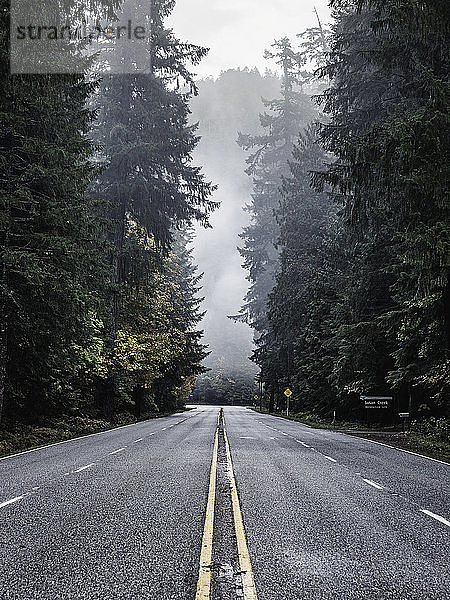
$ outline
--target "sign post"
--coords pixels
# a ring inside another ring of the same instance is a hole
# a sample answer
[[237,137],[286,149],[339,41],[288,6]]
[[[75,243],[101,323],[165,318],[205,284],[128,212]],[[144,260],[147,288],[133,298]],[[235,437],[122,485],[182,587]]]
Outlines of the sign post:
[[402,420],[402,432],[405,433],[405,424],[409,418],[410,417],[410,413],[408,412],[404,412],[406,413],[398,413],[399,416]]
[[289,414],[289,406],[290,396],[292,395],[292,391],[288,388],[287,388],[284,393],[284,394],[287,398],[286,415],[288,418]]

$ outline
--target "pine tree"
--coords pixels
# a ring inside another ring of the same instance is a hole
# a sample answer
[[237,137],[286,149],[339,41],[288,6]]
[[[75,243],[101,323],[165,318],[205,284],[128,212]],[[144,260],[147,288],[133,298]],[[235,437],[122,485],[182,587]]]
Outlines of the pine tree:
[[[188,125],[189,99],[196,90],[192,75],[187,69],[186,64],[197,64],[206,53],[204,48],[181,42],[164,25],[164,20],[172,10],[175,2],[160,0],[152,3],[152,41],[148,50],[148,60],[153,72],[146,74],[112,75],[105,78],[100,87],[99,100],[101,104],[98,125],[98,138],[104,148],[106,164],[96,186],[97,192],[109,205],[107,219],[111,224],[109,238],[111,250],[111,313],[104,319],[108,324],[108,346],[113,349],[118,332],[124,292],[127,284],[124,268],[126,257],[125,243],[128,223],[135,223],[163,254],[169,251],[173,242],[172,229],[197,220],[206,226],[209,212],[217,206],[209,199],[214,187],[205,181],[200,169],[192,165],[192,152],[197,144],[196,127]],[[114,398],[117,392],[117,374],[112,370],[104,381],[103,399],[105,414],[113,414]]]
[[[274,51],[266,52],[266,59],[273,59],[282,68],[281,98],[263,102],[269,111],[261,115],[260,120],[264,133],[257,136],[239,134],[238,143],[246,151],[252,151],[247,160],[248,168],[246,172],[253,177],[253,188],[252,201],[247,210],[251,216],[250,226],[245,227],[241,236],[245,244],[239,250],[244,259],[243,267],[248,270],[249,290],[239,315],[235,318],[249,323],[254,329],[257,346],[265,346],[267,330],[267,304],[268,296],[274,285],[279,256],[277,245],[279,234],[275,213],[280,197],[279,189],[284,175],[288,172],[288,162],[291,158],[293,146],[300,130],[312,117],[315,113],[309,97],[302,91],[301,56],[293,50],[290,42],[286,37],[273,44]],[[258,351],[254,355],[258,363]]]
[[197,270],[192,261],[192,248],[188,247],[192,244],[192,232],[178,232],[175,239],[170,267],[171,278],[174,283],[174,292],[172,297],[171,328],[183,332],[184,340],[182,351],[176,355],[166,369],[162,378],[156,382],[153,392],[166,409],[173,410],[181,408],[193,392],[195,382],[198,376],[207,370],[201,364],[208,354],[206,347],[201,342],[203,332],[195,329],[205,313],[200,310],[200,305],[203,299],[197,295],[201,291],[200,283],[202,275],[197,274]]
[[[81,75],[10,75],[9,70],[8,27],[8,3],[2,2],[1,9],[2,32],[0,52],[1,120],[1,177],[0,181],[2,254],[0,370],[0,419],[3,400],[5,418],[36,418],[63,408],[77,400],[77,380],[81,378],[86,366],[86,357],[82,350],[95,336],[96,325],[92,317],[100,302],[97,292],[101,288],[102,261],[96,224],[93,220],[94,206],[87,193],[87,186],[94,173],[92,162],[93,146],[88,136],[93,117],[85,104],[96,86]],[[96,3],[100,13],[108,3]]]
[[325,111],[331,115],[331,123],[323,128],[323,139],[326,149],[337,155],[337,161],[327,169],[324,180],[333,186],[336,196],[343,198],[347,214],[362,243],[370,251],[374,242],[387,244],[390,248],[378,265],[378,281],[382,282],[388,271],[392,286],[381,294],[392,297],[380,309],[378,315],[384,322],[385,335],[393,337],[395,366],[384,378],[400,392],[411,395],[411,385],[415,386],[418,407],[425,397],[434,397],[432,405],[442,404],[448,387],[448,324],[444,307],[448,299],[448,205],[445,194],[446,173],[442,166],[446,143],[448,94],[445,81],[448,58],[446,7],[443,2],[428,3],[362,2],[332,2],[336,21],[329,64],[324,71],[335,83],[323,96]]
[[317,126],[311,124],[301,134],[294,148],[290,169],[290,177],[286,177],[283,183],[281,201],[277,211],[277,217],[280,229],[279,245],[281,250],[280,259],[280,269],[269,302],[269,337],[272,343],[264,352],[262,373],[266,386],[277,392],[279,399],[283,399],[282,393],[287,386],[296,390],[292,400],[297,404],[301,398],[305,409],[305,402],[312,403],[319,397],[324,401],[329,393],[320,363],[324,355],[322,344],[326,326],[325,318],[327,310],[325,299],[320,296],[325,286],[323,280],[327,256],[327,238],[335,210],[327,194],[311,188],[311,174],[325,162],[326,155],[318,144]]

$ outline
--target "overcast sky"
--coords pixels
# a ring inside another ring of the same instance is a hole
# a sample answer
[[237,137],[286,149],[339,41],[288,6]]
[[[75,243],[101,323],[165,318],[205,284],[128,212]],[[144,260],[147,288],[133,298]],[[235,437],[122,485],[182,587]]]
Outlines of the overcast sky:
[[[235,142],[238,126],[238,122],[228,124],[236,127],[235,136],[207,145],[203,139],[195,153],[195,164],[202,165],[206,178],[220,185],[213,199],[222,203],[211,219],[213,229],[196,228],[197,233],[193,257],[204,277],[203,281],[205,300],[201,309],[208,311],[201,325],[205,332],[205,341],[212,353],[208,360],[209,365],[250,365],[248,357],[251,353],[252,330],[244,325],[235,323],[226,316],[238,313],[247,289],[246,272],[241,268],[242,258],[236,248],[243,243],[238,236],[248,219],[242,208],[252,200],[250,182],[245,173],[245,155]],[[263,74],[267,68],[274,70],[276,66],[262,57],[274,40],[287,36],[295,42],[295,36],[310,27],[317,26],[317,18],[314,12],[314,5],[323,24],[330,21],[327,0],[177,0],[176,7],[167,24],[179,39],[210,48],[209,54],[195,70],[199,78],[218,77],[222,71],[235,68],[256,67]],[[202,115],[195,112],[194,120],[202,121]],[[211,118],[218,118],[214,110],[210,110]],[[226,145],[227,153],[224,157],[222,144]],[[263,112],[262,104],[255,110]],[[233,91],[227,88],[229,94]]]
[[209,54],[195,70],[200,77],[219,75],[222,70],[238,67],[258,67],[263,73],[268,65],[263,58],[264,51],[275,39],[287,36],[293,39],[295,35],[317,24],[314,7],[318,10],[322,23],[329,22],[328,0],[178,0],[174,11],[168,23],[179,38],[211,48]]

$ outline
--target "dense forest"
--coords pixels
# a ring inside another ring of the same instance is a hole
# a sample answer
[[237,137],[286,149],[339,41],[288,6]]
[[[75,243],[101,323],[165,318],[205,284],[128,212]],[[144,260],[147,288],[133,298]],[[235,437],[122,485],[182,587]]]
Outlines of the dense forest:
[[[191,227],[195,221],[208,226],[208,214],[218,205],[210,199],[214,188],[192,162],[192,153],[199,140],[194,127],[188,123],[190,97],[198,92],[188,67],[197,65],[207,49],[179,41],[163,24],[175,4],[172,0],[152,1],[152,38],[147,50],[150,73],[110,74],[96,77],[91,74],[9,74],[8,53],[9,2],[1,1],[1,197],[2,253],[1,257],[0,420],[6,429],[17,422],[40,423],[59,415],[90,415],[112,421],[123,412],[139,415],[184,407],[206,353],[197,327],[202,315],[198,297],[200,277],[191,259]],[[104,0],[92,4],[98,15],[110,15],[117,4]]]
[[[258,136],[241,135],[238,142],[248,153],[248,173],[253,179],[250,225],[243,230],[242,254],[251,284],[238,318],[249,323],[255,331],[254,361],[259,365],[268,409],[286,408],[285,388],[292,389],[291,405],[294,411],[312,411],[318,415],[362,419],[364,409],[359,395],[393,396],[393,410],[409,411],[413,417],[448,415],[449,357],[449,209],[446,185],[448,178],[448,16],[445,2],[333,1],[331,31],[320,25],[301,34],[295,44],[286,39],[278,40],[266,56],[282,67],[282,97],[267,103],[261,121],[265,134]],[[315,101],[315,115],[308,99]]]
[[[9,1],[1,0],[0,198],[1,208],[0,429],[47,422],[52,418],[86,415],[115,423],[124,413],[134,418],[183,408],[190,397],[203,402],[249,403],[256,392],[270,411],[286,408],[285,389],[292,389],[291,409],[347,419],[362,418],[361,394],[395,397],[394,407],[418,417],[448,417],[450,319],[448,166],[448,9],[444,0],[331,0],[332,25],[309,28],[295,39],[279,38],[265,53],[269,71],[230,69],[215,80],[196,81],[193,72],[208,50],[180,39],[165,23],[176,0],[151,0],[151,43],[147,46],[149,73],[86,72],[77,74],[10,74],[9,69]],[[197,229],[210,227],[219,204],[228,206],[228,220],[217,226],[215,240],[228,236],[229,258],[212,242],[202,253],[208,258],[205,288],[192,256]],[[240,309],[231,302],[237,242],[249,285]],[[111,17],[121,2],[97,0],[90,3],[95,15]],[[217,164],[203,172],[203,161]],[[253,349],[246,326],[254,331]]]

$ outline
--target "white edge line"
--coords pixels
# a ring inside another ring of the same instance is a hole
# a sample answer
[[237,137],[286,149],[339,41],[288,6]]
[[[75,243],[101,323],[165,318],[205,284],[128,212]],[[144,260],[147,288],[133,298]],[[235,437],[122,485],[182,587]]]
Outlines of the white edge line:
[[72,442],[79,440],[104,434],[108,433],[132,426],[134,426],[141,423],[145,423],[147,421],[141,421],[143,422],[138,422],[99,432],[82,436],[77,437],[47,445],[42,446],[21,452],[3,457],[0,458],[0,462],[1,461],[19,456],[55,446]]
[[40,446],[36,448],[31,449],[2,457],[0,457],[0,461],[6,460],[12,458],[44,449],[76,441],[78,440],[96,436],[105,434],[125,428],[155,421],[155,419],[150,419],[143,421],[139,421],[127,425],[121,426],[103,431],[98,432],[65,440],[51,444]]
[[73,473],[78,473],[90,468],[91,467],[95,465],[95,463],[91,463],[91,464],[81,467],[73,471]]
[[294,440],[298,443],[302,445],[307,448],[311,448],[312,447],[308,445],[304,442],[299,440]]
[[345,432],[336,432],[347,436],[372,443],[380,445],[406,453],[424,458],[445,465],[450,466],[450,463],[437,459],[427,456],[415,452],[400,448],[380,442],[366,438],[354,435],[343,433]]
[[114,451],[110,452],[109,451],[109,455],[112,455],[117,454],[124,451],[125,449],[126,451],[126,447],[121,447],[123,448],[120,448]]
[[337,463],[337,460],[329,456],[325,455],[323,455],[324,457],[325,458],[330,461],[336,463]]
[[[380,442],[359,436],[353,435],[340,431],[335,431],[331,430],[325,430],[334,433],[338,433],[350,437],[355,438],[366,441],[372,443],[380,445],[406,453],[424,458],[445,465],[450,466],[450,463],[411,451],[410,451]],[[317,431],[317,429],[310,426],[306,424],[301,422],[296,422],[303,426]],[[273,417],[278,419],[289,420],[282,417]]]
[[430,511],[423,509],[421,509],[421,512],[433,518],[446,525],[450,527],[450,521],[447,520],[439,515],[436,514]]
[[363,477],[363,481],[367,483],[369,485],[375,488],[380,490],[384,489],[383,486],[380,485],[375,482],[371,481],[373,480],[365,479]]
[[24,498],[24,495],[22,495],[9,500],[2,503],[0,503],[0,508],[2,508],[8,505],[12,504],[21,500]]

